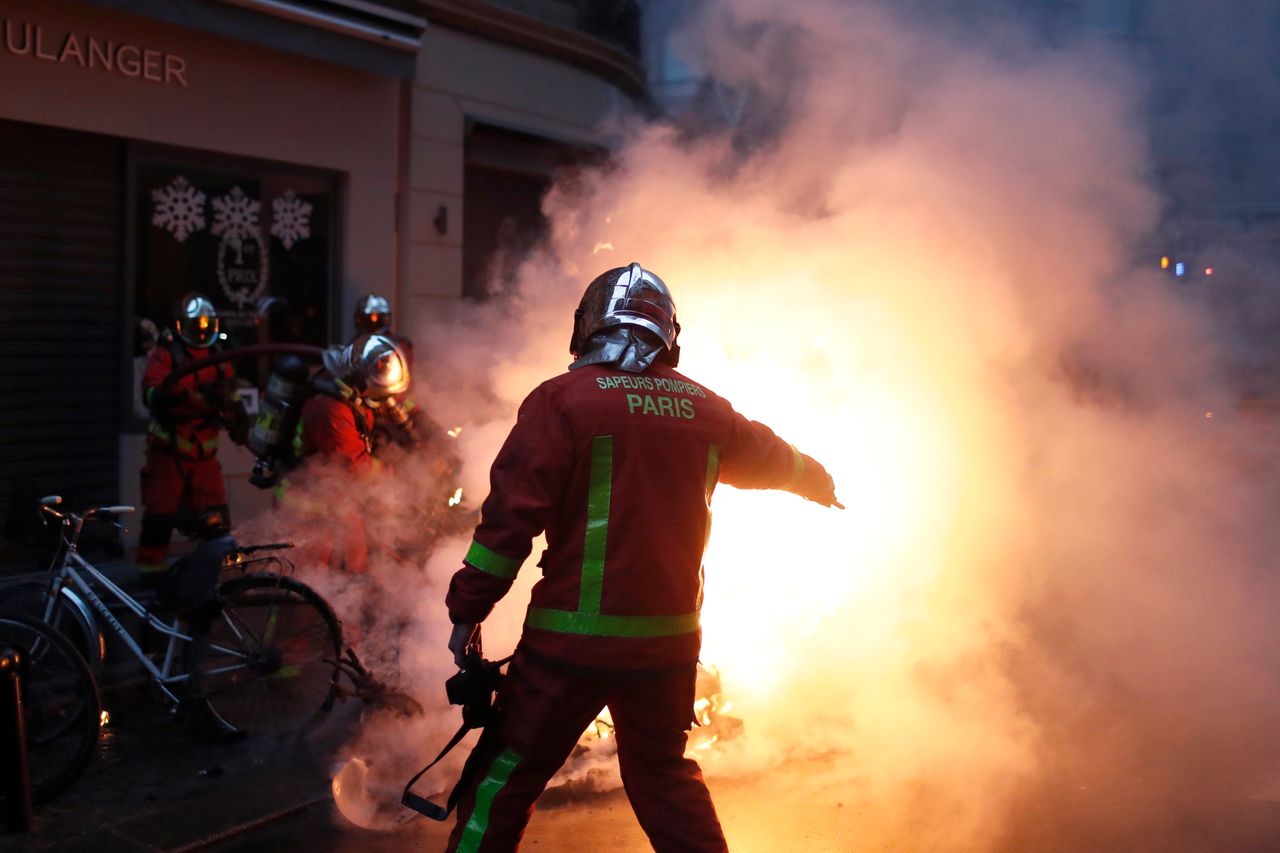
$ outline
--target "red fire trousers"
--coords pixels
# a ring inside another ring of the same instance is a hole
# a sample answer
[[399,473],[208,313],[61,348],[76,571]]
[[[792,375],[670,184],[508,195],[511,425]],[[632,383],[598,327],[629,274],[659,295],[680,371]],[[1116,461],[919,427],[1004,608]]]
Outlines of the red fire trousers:
[[144,510],[136,556],[139,571],[145,576],[159,577],[167,568],[166,558],[173,529],[181,523],[190,523],[191,519],[182,519],[179,514],[180,509],[192,515],[214,508],[226,509],[227,498],[222,469],[216,457],[193,459],[182,457],[163,448],[153,446],[148,448],[145,464],[141,472],[141,498]]
[[658,674],[583,674],[565,671],[518,649],[498,698],[499,719],[488,728],[476,746],[475,769],[458,798],[457,821],[446,850],[461,853],[491,853],[516,850],[539,795],[601,709],[608,705],[614,723],[620,769],[626,793],[643,829],[657,853],[726,853],[727,845],[697,762],[684,756],[688,729],[693,722],[696,664]]

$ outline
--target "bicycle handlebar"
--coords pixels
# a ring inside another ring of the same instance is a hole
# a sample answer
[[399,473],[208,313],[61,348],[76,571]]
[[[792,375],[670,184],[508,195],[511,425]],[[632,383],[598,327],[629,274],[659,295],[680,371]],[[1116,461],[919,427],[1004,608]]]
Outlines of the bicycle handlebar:
[[129,514],[136,511],[135,507],[127,505],[109,505],[90,508],[85,510],[80,514],[59,511],[53,508],[62,505],[62,498],[57,495],[51,495],[40,499],[39,503],[41,511],[62,520],[88,520],[99,515],[116,515]]
[[108,514],[113,515],[130,514],[135,512],[135,507],[127,505],[113,505],[98,507],[88,511],[86,515]]

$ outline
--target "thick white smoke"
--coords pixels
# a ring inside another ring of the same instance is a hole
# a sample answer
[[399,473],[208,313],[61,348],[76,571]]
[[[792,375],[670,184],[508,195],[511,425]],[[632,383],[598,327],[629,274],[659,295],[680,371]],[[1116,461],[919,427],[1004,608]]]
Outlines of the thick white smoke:
[[[1162,213],[1138,109],[1145,89],[1116,46],[1084,40],[1048,45],[1008,16],[990,28],[909,15],[893,4],[727,0],[706,4],[686,38],[703,67],[751,96],[739,128],[694,134],[663,124],[624,123],[627,142],[608,165],[557,185],[544,202],[551,235],[489,304],[466,308],[458,325],[413,330],[422,351],[418,389],[439,421],[461,427],[462,485],[475,502],[486,493],[486,470],[525,393],[565,367],[571,315],[584,284],[604,269],[638,260],[673,287],[683,327],[683,369],[829,466],[848,512],[825,511],[788,496],[720,490],[707,566],[704,659],[720,667],[745,735],[703,761],[711,776],[787,769],[877,816],[876,836],[897,849],[1202,849],[1238,842],[1248,795],[1267,782],[1277,762],[1276,709],[1280,708],[1275,467],[1266,430],[1234,414],[1214,322],[1133,253]],[[448,670],[443,587],[465,548],[465,536],[438,547],[418,586],[413,651],[399,655],[406,682],[427,695]],[[491,620],[490,653],[504,653],[515,640],[534,566]]]

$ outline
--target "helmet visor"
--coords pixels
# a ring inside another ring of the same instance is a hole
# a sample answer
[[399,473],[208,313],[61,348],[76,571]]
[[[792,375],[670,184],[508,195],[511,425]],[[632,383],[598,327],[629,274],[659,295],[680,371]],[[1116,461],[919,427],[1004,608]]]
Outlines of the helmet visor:
[[199,316],[184,318],[179,323],[180,336],[190,345],[202,347],[211,345],[217,338],[219,331],[219,321],[217,317],[203,314]]
[[382,398],[403,393],[407,390],[409,383],[409,373],[402,357],[397,350],[388,350],[369,365],[366,377],[366,391],[371,398]]
[[670,305],[644,298],[629,297],[617,300],[609,312],[623,322],[628,321],[649,329],[659,336],[668,348],[673,342],[674,315]]
[[378,334],[387,330],[390,324],[390,316],[384,311],[370,311],[370,314],[360,314],[360,331],[369,334]]
[[390,328],[392,319],[390,302],[384,297],[376,294],[372,294],[364,297],[358,302],[355,313],[355,325],[358,332],[364,334],[385,334]]

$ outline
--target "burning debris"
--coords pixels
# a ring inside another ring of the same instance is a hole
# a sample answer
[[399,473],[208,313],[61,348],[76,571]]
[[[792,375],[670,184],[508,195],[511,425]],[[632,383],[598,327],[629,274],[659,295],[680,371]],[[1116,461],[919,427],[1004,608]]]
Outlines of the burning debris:
[[[622,783],[617,770],[614,725],[607,707],[588,727],[570,757],[549,784],[548,790],[559,789],[559,796],[572,797],[617,787]],[[743,720],[728,714],[733,704],[723,693],[721,677],[717,668],[699,663],[695,690],[694,723],[689,735],[687,754],[702,756],[714,747],[740,737],[744,731]]]
[[[354,756],[336,767],[332,783],[333,796],[339,810],[348,821],[365,829],[393,830],[414,817],[414,813],[401,806],[403,776],[374,773],[375,762],[366,757]],[[550,799],[573,798],[619,786],[621,781],[617,771],[616,750],[612,719],[607,708],[588,727],[569,759],[549,784]],[[688,753],[703,755],[714,747],[742,736],[743,721],[728,714],[733,702],[723,696],[721,677],[715,668],[699,664],[696,690],[694,726],[689,738]],[[410,697],[398,694],[410,704],[402,706],[397,698],[388,699],[383,687],[365,672],[360,678],[368,684],[361,696],[375,708],[390,712],[404,720],[423,714],[422,706]],[[457,766],[455,761],[430,774],[415,790],[421,799],[443,802],[456,780]],[[393,762],[396,772],[404,774],[399,762]]]
[[733,706],[733,701],[723,695],[721,675],[715,667],[699,664],[694,707],[695,720],[697,724],[690,734],[689,752],[703,752],[720,743],[732,740],[742,735],[745,727],[742,720],[729,714]]

